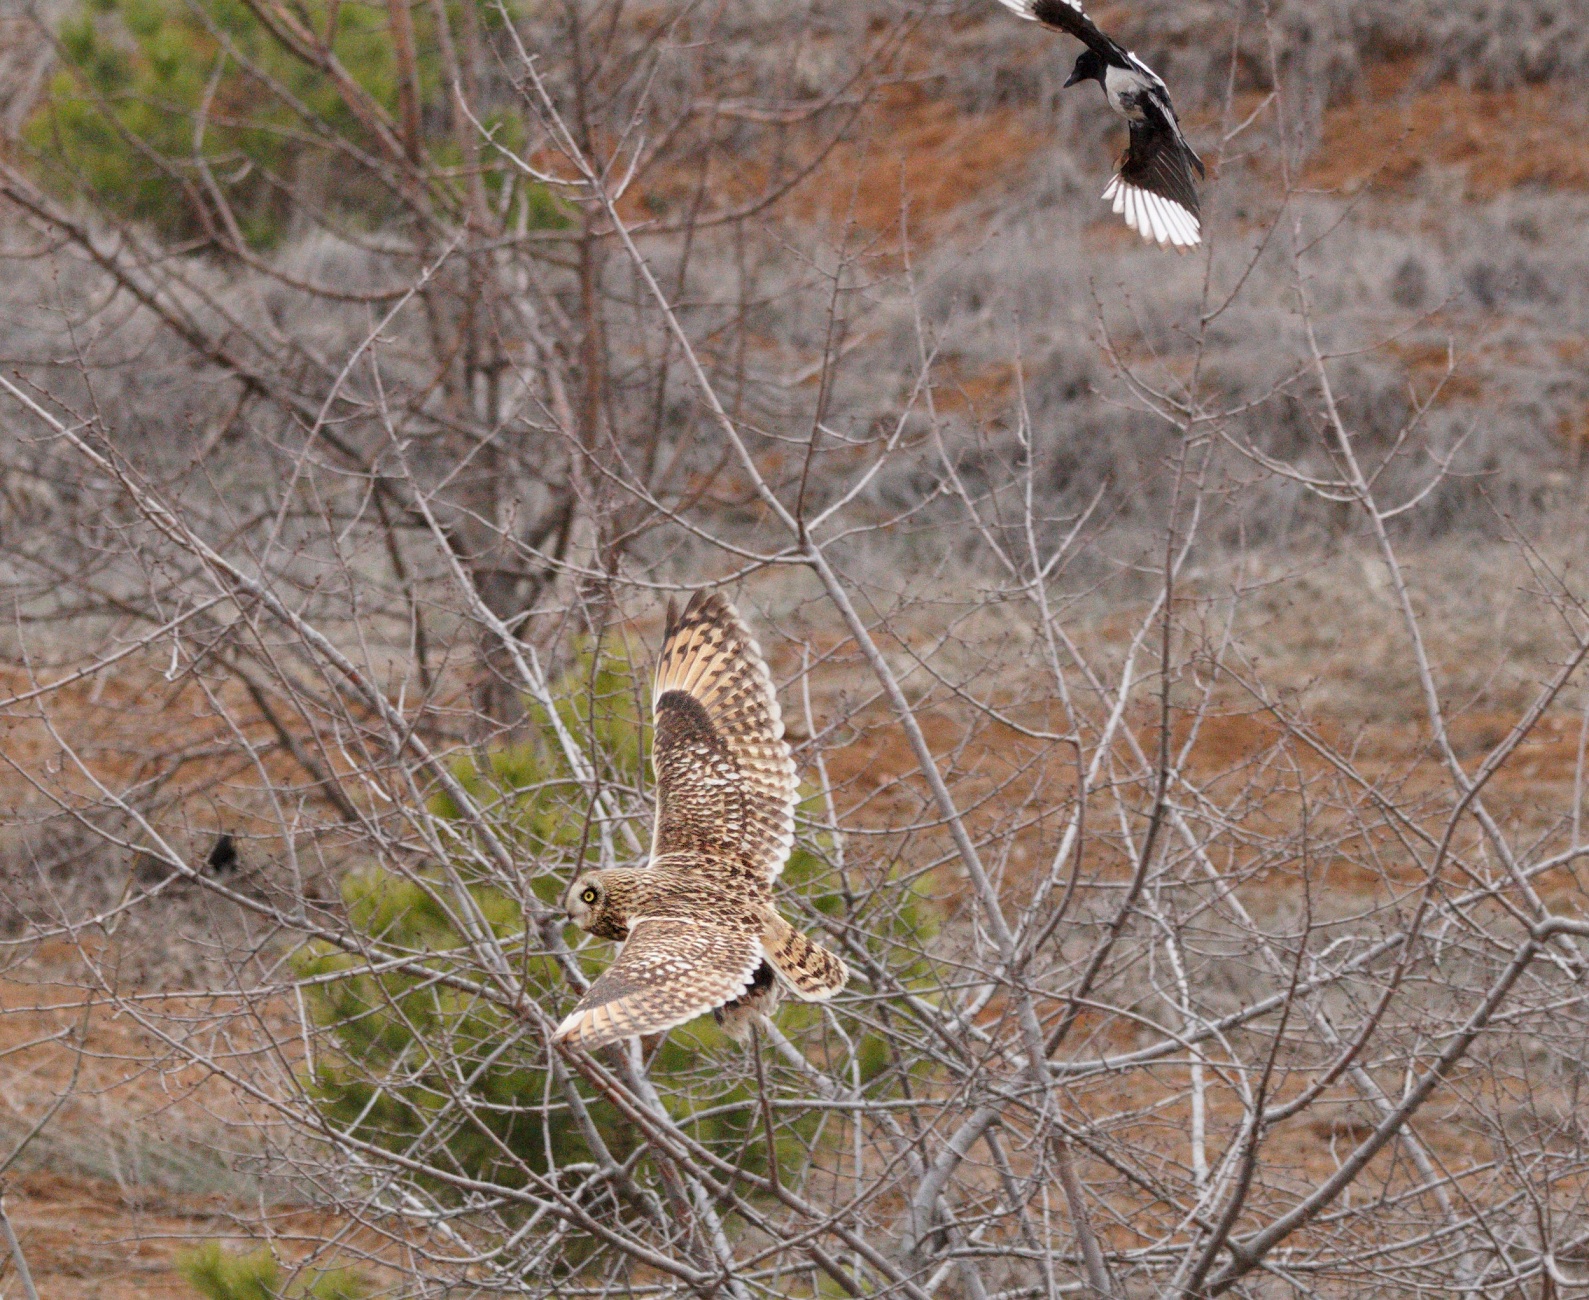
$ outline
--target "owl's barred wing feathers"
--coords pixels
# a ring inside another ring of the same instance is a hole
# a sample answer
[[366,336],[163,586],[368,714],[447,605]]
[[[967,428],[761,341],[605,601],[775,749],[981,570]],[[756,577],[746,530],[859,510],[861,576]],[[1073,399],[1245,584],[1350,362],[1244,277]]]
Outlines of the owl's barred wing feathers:
[[801,1001],[826,1001],[842,990],[848,980],[848,968],[843,960],[791,925],[769,907],[764,915],[761,941],[766,960]]
[[615,962],[593,983],[571,1013],[558,1026],[552,1038],[587,1051],[624,1038],[663,1032],[716,1008],[746,992],[762,959],[758,938],[745,931],[675,919],[649,919],[635,923]]
[[762,883],[779,875],[793,844],[793,814],[798,785],[770,675],[757,644],[731,605],[722,595],[697,592],[679,614],[670,603],[666,631],[655,679],[653,760],[657,790],[657,813],[652,850],[653,860],[677,854],[713,859]]

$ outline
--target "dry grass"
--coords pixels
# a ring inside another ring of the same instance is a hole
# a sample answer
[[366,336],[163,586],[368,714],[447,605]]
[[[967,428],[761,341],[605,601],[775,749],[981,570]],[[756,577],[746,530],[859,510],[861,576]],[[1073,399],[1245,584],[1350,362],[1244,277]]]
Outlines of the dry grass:
[[[11,1192],[11,1205],[46,1296],[180,1296],[170,1265],[182,1243],[235,1231],[240,1177],[223,1162],[199,1157],[218,1120],[243,1114],[133,1026],[97,1018],[90,1024],[79,1099],[64,1109]],[[1089,193],[1078,198],[1045,188],[1038,161],[1054,156],[1053,121],[1028,104],[963,108],[953,87],[925,81],[885,92],[780,215],[896,248],[903,210],[913,245],[955,256],[1000,208],[1020,209],[1045,236],[1056,216],[1087,223],[1084,247],[1120,266],[1152,309],[1176,303],[1177,281]],[[1415,805],[1444,781],[1378,562],[1347,549],[1330,559],[1263,555],[1266,580],[1286,576],[1244,610],[1236,643],[1320,737]],[[1449,172],[1463,201],[1484,205],[1524,191],[1589,192],[1589,116],[1563,116],[1560,84],[1488,89],[1424,84],[1412,63],[1373,67],[1356,100],[1328,109],[1305,183],[1344,196],[1372,187],[1400,197]],[[1526,593],[1533,577],[1514,552],[1466,541],[1413,553],[1419,601],[1453,709],[1452,740],[1470,767],[1499,742],[1559,647]],[[246,820],[253,772],[190,681],[162,684],[159,665],[145,662],[55,695],[51,713],[74,737],[91,736],[99,772],[129,786],[158,771],[167,820],[213,830],[221,787],[230,829],[269,828]],[[817,674],[818,721],[843,716],[845,729],[823,742],[828,771],[847,820],[878,835],[865,848],[878,859],[937,853],[933,830],[890,842],[888,827],[923,816],[925,801],[909,755],[877,706],[851,714],[856,665],[841,659]],[[1068,757],[985,719],[940,689],[921,717],[930,744],[973,811],[972,828],[991,832],[1024,800],[1061,814],[1074,787]],[[1394,339],[1378,351],[1422,402],[1443,382],[1438,405],[1457,414],[1520,404],[1540,352],[1507,336],[1466,342],[1449,377],[1447,346],[1429,335],[1502,333],[1529,323],[1494,307],[1424,319],[1425,333]],[[1265,762],[1282,733],[1273,716],[1227,685],[1202,724],[1187,773],[1217,790],[1249,783],[1248,826],[1294,822],[1295,793],[1266,783]],[[1563,700],[1497,775],[1489,792],[1493,808],[1522,834],[1567,804],[1581,760],[1581,699]],[[1118,477],[1127,455],[1090,360],[1066,375],[1060,346],[1032,360],[1038,428],[1051,448],[1067,438],[1098,451],[1101,478]],[[0,1051],[76,1022],[47,1004],[78,1001],[72,952],[38,952],[0,988]],[[936,389],[941,413],[980,426],[1012,403],[1016,376],[1006,353],[947,351]],[[0,800],[33,816],[51,808],[23,772],[81,800],[93,792],[59,767],[56,745],[37,722],[10,730]],[[63,1086],[75,1061],[61,1042],[8,1056],[5,1133],[21,1132]],[[1347,1105],[1299,1120],[1284,1133],[1294,1176],[1318,1178],[1370,1120]],[[1076,316],[1091,311],[1080,278],[1055,275],[1026,318],[1033,335],[1081,352]],[[1366,869],[1344,846],[1318,873],[1334,909],[1364,909],[1404,881]],[[1472,213],[1460,203],[1418,215],[1430,228],[1373,257],[1437,259],[1464,245]],[[1107,591],[1076,609],[1077,636],[1104,661],[1119,650],[1130,600]],[[1021,663],[974,628],[960,653],[1016,701],[1026,693]],[[1440,1158],[1461,1167],[1489,1153],[1453,1110],[1427,1119],[1421,1131]],[[1271,914],[1295,903],[1297,875],[1257,868],[1236,890],[1253,912]],[[1387,315],[1368,256],[1343,259],[1340,291],[1378,327]],[[1016,894],[1040,865],[1046,825],[1034,818],[1012,836],[1005,882]],[[1589,410],[1569,394],[1572,413],[1545,427],[1578,473],[1589,445]],[[1232,324],[1231,355],[1246,359],[1271,341],[1274,316],[1256,312]],[[1548,901],[1570,911],[1589,903],[1584,874],[1564,869],[1538,882]],[[1129,1047],[1137,1032],[1122,1018],[1082,1019],[1076,1041]],[[1233,167],[1212,192],[1230,213],[1267,184]],[[1179,1090],[1141,1071],[1118,1102],[1153,1108]],[[1186,1115],[1178,1102],[1141,1129],[1146,1145],[1183,1133]],[[766,179],[750,159],[713,194],[733,201]],[[269,733],[234,692],[222,701],[256,742]],[[179,1155],[162,1164],[138,1153],[126,1134],[151,1135]],[[284,786],[302,785],[303,771],[278,753],[263,774]],[[1229,1127],[1240,1115],[1233,1094],[1214,1089],[1211,1122]],[[946,867],[935,888],[952,913],[966,886]],[[1545,303],[1543,335],[1567,331],[1574,310]],[[129,867],[98,848],[88,868],[119,882]],[[1120,860],[1088,855],[1088,878],[1108,881],[1124,870]],[[1448,257],[1454,283],[1474,257],[1502,254],[1483,245]],[[1055,258],[1016,266],[1023,288],[1049,274]],[[914,611],[922,646],[934,642],[937,609]],[[689,188],[660,179],[655,202],[673,209]],[[1030,726],[1052,722],[1043,703],[1024,703],[1017,719]],[[864,381],[895,394],[894,372],[873,366]],[[1542,461],[1519,454],[1516,481],[1540,477]],[[1176,354],[1161,358],[1165,372],[1184,377],[1193,363]],[[1378,396],[1366,380],[1346,397],[1371,407]],[[1154,360],[1159,340],[1151,338],[1126,356]],[[1317,777],[1326,764],[1303,753],[1300,770]],[[1214,582],[1187,599],[1219,603]],[[1582,535],[1576,515],[1558,525],[1565,536]],[[787,340],[766,337],[766,353],[782,355]],[[1013,282],[1009,265],[981,268]],[[1557,359],[1581,369],[1581,349]],[[28,684],[12,671],[5,690]]]
[[970,114],[919,85],[903,85],[885,92],[855,131],[855,140],[838,145],[822,177],[806,183],[797,194],[796,214],[840,230],[852,223],[868,235],[928,246],[965,228],[965,224],[1015,192],[1044,143],[1043,122],[1032,114],[1004,107]]
[[[176,1256],[197,1241],[235,1235],[238,1216],[250,1216],[263,1187],[241,1162],[246,1106],[208,1071],[196,1068],[82,986],[78,959],[88,954],[98,962],[109,954],[102,943],[85,952],[58,943],[39,947],[0,981],[0,1046],[6,1083],[0,1103],[0,1150],[8,1151],[67,1092],[71,1097],[24,1153],[7,1190],[8,1205],[42,1296],[82,1299],[191,1296],[174,1271]],[[200,999],[176,999],[147,1007],[195,1024],[221,1009]]]

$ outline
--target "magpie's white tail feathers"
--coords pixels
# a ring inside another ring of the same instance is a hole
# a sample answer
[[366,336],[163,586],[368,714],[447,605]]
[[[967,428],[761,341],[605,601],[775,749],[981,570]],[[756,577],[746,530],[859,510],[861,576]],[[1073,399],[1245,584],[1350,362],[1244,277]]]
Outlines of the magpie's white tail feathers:
[[1184,251],[1196,246],[1202,241],[1199,218],[1178,203],[1131,183],[1116,174],[1102,194],[1103,200],[1112,202],[1113,213],[1123,216],[1128,226],[1139,233],[1144,240]]

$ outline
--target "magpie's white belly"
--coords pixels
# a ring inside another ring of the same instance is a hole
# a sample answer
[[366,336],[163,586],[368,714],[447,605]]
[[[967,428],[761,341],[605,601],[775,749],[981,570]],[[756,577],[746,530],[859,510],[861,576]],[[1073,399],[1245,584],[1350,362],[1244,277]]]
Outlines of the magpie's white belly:
[[1107,101],[1114,112],[1127,119],[1141,121],[1145,115],[1140,101],[1150,88],[1147,80],[1132,70],[1108,66],[1105,70],[1104,87]]

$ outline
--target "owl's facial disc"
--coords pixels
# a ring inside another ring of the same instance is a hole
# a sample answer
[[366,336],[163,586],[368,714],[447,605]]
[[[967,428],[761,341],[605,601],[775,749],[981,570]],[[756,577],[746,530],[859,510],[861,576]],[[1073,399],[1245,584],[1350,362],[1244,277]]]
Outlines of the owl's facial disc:
[[565,895],[563,905],[572,922],[584,930],[590,930],[594,924],[596,915],[602,901],[602,887],[592,876],[584,876],[574,881]]

